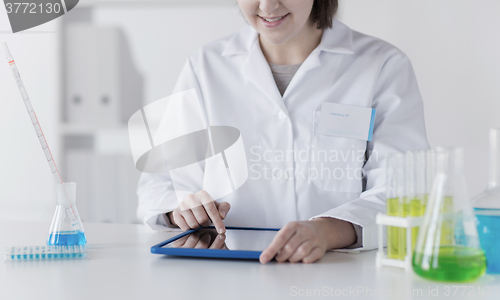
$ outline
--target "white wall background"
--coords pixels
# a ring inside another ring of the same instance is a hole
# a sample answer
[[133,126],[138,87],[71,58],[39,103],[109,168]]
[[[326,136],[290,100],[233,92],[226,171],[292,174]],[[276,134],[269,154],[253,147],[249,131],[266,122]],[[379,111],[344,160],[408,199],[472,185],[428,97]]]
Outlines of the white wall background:
[[[470,195],[478,194],[485,186],[487,178],[487,129],[500,126],[500,2],[496,0],[473,1],[469,0],[341,0],[339,18],[353,29],[387,40],[407,53],[413,63],[424,100],[428,135],[431,146],[463,146],[466,151],[466,168]],[[179,1],[164,1],[172,3],[166,5],[146,3],[121,5],[117,4],[97,6],[94,16],[95,23],[121,26],[130,42],[135,62],[145,79],[145,103],[151,102],[168,95],[187,56],[202,45],[233,32],[246,25],[235,4],[227,1],[194,1],[195,5]],[[0,190],[0,219],[50,219],[55,205],[53,185],[49,170],[7,64],[0,59]],[[0,41],[8,41],[53,152],[58,160],[59,139],[58,135],[60,91],[58,24],[57,20],[22,33],[11,34],[5,8],[0,6]]]

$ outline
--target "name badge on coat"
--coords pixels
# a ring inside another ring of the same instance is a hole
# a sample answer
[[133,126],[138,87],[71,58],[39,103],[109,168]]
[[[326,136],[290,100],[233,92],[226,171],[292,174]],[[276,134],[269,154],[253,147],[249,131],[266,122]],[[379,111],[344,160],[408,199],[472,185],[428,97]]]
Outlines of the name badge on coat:
[[348,138],[370,141],[372,140],[376,109],[372,108],[353,106],[324,102],[322,105],[317,132],[317,133]]

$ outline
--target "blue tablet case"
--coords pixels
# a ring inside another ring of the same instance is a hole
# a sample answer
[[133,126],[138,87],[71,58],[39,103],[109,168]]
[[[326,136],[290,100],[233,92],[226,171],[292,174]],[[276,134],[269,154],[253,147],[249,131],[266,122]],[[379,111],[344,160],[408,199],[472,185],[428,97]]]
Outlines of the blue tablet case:
[[[179,248],[163,248],[165,245],[194,232],[202,228],[187,231],[151,247],[151,253],[156,254],[170,255],[190,257],[220,258],[239,259],[258,259],[262,251],[253,251],[231,250],[207,249]],[[279,229],[273,228],[260,228],[238,227],[226,227],[226,230],[238,229],[239,230],[251,230],[274,231],[279,231]],[[213,226],[205,228],[214,228]]]

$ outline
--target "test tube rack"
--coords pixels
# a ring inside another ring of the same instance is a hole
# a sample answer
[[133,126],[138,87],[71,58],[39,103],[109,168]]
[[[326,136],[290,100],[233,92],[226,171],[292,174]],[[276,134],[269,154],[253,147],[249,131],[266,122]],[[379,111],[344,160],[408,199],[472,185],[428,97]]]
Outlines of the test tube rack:
[[52,246],[33,246],[11,247],[6,247],[4,257],[4,262],[27,261],[56,260],[59,259],[88,259],[89,255],[87,249],[84,245],[70,245],[56,246],[50,245]]
[[[413,250],[411,229],[414,227],[419,227],[423,221],[423,217],[402,217],[390,216],[380,213],[376,217],[376,224],[378,224],[378,251],[376,257],[376,266],[379,267],[387,266],[405,269],[407,271],[412,270],[412,253],[413,255],[412,248]],[[401,228],[405,228],[406,232],[406,255],[404,260],[389,258],[384,250],[384,227],[388,226],[398,227]]]

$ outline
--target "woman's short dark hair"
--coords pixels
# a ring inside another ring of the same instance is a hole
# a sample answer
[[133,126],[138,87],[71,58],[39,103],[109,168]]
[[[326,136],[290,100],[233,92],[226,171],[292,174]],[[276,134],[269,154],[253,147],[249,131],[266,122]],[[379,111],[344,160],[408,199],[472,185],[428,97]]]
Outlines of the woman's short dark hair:
[[332,27],[333,18],[337,11],[338,7],[338,0],[315,0],[313,6],[311,13],[312,20],[316,23],[318,29],[326,29]]

